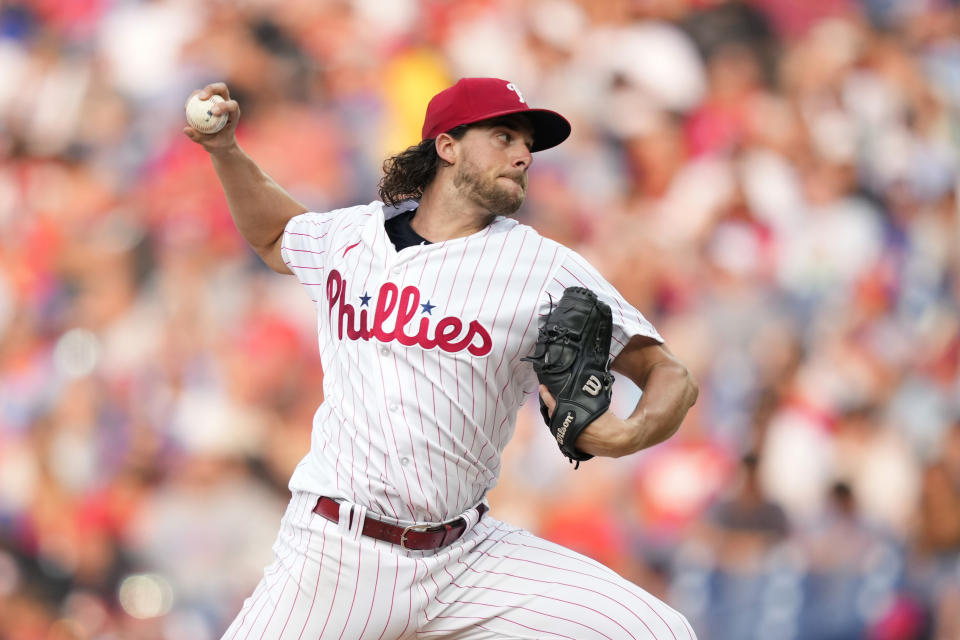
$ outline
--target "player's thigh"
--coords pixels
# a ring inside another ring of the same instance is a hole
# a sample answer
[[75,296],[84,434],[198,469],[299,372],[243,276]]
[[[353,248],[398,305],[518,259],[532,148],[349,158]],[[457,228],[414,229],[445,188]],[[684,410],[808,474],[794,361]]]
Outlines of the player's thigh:
[[668,640],[692,640],[696,635],[683,616],[661,601],[594,560],[491,518],[483,518],[470,536],[479,543],[459,545],[452,551],[441,575],[434,577],[434,592],[428,606],[428,624],[420,628],[420,637],[440,637],[476,640],[497,638],[603,640],[647,639]]
[[382,545],[345,530],[310,511],[317,498],[304,499],[294,496],[274,548],[275,559],[224,635],[223,640],[259,639],[268,640],[350,638],[354,640],[400,638],[412,636],[415,619],[411,613],[419,604],[410,598],[417,593],[413,586],[417,571],[416,564],[405,565]]

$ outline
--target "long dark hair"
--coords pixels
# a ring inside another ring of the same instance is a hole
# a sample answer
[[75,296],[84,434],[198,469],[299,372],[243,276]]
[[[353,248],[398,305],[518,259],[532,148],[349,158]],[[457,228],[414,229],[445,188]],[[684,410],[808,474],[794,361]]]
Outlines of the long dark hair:
[[[404,200],[421,198],[425,189],[432,181],[436,175],[437,169],[445,162],[437,155],[435,147],[435,139],[428,139],[386,159],[383,164],[383,176],[379,184],[379,193],[381,201],[394,207]],[[459,140],[465,135],[469,125],[459,125],[446,133]]]

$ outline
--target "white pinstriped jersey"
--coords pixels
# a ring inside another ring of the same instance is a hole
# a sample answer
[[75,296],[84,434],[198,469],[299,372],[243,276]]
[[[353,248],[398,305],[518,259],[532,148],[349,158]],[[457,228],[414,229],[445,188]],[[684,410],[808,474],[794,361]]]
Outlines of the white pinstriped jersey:
[[314,416],[311,448],[291,477],[290,488],[347,500],[401,521],[438,522],[455,517],[479,502],[497,481],[502,450],[513,434],[517,410],[538,386],[531,366],[520,359],[533,351],[540,317],[569,285],[587,286],[612,307],[614,329],[610,357],[615,357],[633,334],[662,340],[652,325],[576,252],[541,236],[530,227],[503,216],[471,236],[396,250],[384,230],[384,219],[415,207],[415,201],[392,208],[376,202],[324,213],[305,213],[289,221],[282,242],[282,259],[309,291],[318,312],[318,336],[324,376],[324,400]]

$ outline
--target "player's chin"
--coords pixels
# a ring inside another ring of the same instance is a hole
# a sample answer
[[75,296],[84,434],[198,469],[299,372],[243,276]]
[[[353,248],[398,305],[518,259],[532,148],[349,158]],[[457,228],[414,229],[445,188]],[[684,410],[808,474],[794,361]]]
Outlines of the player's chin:
[[522,205],[525,199],[525,193],[521,191],[518,196],[500,199],[496,207],[492,207],[492,209],[497,215],[509,216],[515,214]]
[[514,181],[509,181],[509,185],[497,181],[473,191],[477,202],[493,215],[508,216],[514,214],[524,202],[525,196],[525,189]]
[[501,191],[499,199],[502,203],[502,207],[510,212],[503,215],[508,215],[514,213],[518,210],[525,200],[526,192],[526,186],[512,179],[507,179],[507,184]]

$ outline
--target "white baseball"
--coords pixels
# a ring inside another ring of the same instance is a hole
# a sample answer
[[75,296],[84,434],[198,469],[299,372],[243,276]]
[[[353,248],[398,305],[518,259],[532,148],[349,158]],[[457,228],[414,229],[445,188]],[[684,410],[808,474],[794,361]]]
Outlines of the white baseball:
[[212,113],[211,108],[214,104],[225,101],[222,97],[216,94],[205,100],[200,99],[199,94],[195,94],[188,101],[185,107],[187,124],[204,134],[216,133],[224,127],[228,120],[228,113],[216,115]]

